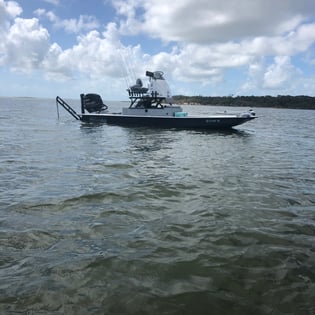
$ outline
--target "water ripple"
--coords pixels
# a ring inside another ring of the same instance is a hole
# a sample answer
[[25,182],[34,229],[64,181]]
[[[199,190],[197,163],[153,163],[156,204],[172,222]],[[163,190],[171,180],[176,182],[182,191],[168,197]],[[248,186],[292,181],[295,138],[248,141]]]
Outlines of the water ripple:
[[[13,108],[6,104],[2,107],[0,157],[0,314],[209,314],[315,314],[314,296],[315,292],[315,261],[314,238],[315,233],[314,148],[314,111],[302,111],[261,109],[261,118],[237,131],[219,132],[157,130],[76,123],[71,118],[55,119],[54,100],[15,100]],[[203,111],[210,109],[196,106],[191,111]],[[25,113],[25,104],[32,110]],[[35,111],[38,116],[27,115]]]

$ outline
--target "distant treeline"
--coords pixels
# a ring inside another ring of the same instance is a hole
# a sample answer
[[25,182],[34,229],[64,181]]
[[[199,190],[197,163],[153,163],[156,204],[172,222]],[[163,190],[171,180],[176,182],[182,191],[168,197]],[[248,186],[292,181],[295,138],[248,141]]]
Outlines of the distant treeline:
[[175,95],[173,97],[174,103],[181,104],[196,104],[207,105],[226,106],[263,107],[285,108],[300,109],[315,109],[315,97],[300,95],[302,96],[291,96],[287,95],[269,96],[224,96],[220,97],[202,96],[193,96]]

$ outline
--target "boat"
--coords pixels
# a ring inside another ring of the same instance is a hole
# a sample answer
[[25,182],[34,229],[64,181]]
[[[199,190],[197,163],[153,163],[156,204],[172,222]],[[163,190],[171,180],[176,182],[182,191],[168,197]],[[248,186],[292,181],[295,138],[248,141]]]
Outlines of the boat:
[[239,113],[234,113],[230,114],[225,112],[211,115],[190,115],[178,105],[174,105],[169,86],[162,71],[146,71],[146,76],[150,79],[146,88],[141,79],[137,79],[135,84],[131,86],[127,89],[130,102],[129,107],[122,108],[122,112],[116,113],[110,112],[107,105],[103,101],[100,95],[96,94],[81,94],[81,113],[79,114],[69,105],[57,95],[56,99],[56,103],[61,105],[75,118],[84,122],[91,123],[93,122],[127,126],[140,126],[166,128],[197,129],[229,129],[247,122],[256,118],[255,113],[251,110]]

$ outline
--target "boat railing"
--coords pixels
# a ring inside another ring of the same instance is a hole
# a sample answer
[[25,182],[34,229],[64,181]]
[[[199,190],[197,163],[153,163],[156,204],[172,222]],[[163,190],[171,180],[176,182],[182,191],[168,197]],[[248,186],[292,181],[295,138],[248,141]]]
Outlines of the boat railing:
[[149,96],[146,89],[146,91],[135,91],[131,89],[126,90],[128,91],[129,97],[136,98],[148,97]]
[[58,104],[60,105],[77,120],[81,120],[81,116],[69,105],[61,98],[58,95],[56,98],[57,113],[58,117],[59,120],[59,109]]

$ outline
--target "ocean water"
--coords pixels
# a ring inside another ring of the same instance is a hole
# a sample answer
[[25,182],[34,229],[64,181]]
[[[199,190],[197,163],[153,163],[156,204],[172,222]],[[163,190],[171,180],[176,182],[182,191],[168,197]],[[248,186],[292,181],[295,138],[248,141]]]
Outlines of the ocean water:
[[[238,127],[233,131],[212,131],[172,130],[84,124],[75,120],[61,108],[59,121],[54,100],[26,98],[0,98],[0,314],[53,314],[216,314],[220,315],[273,314],[315,314],[315,111],[255,108],[258,119]],[[224,108],[199,106],[184,106],[189,113],[204,113],[224,110]],[[79,108],[78,101],[69,101],[75,108]],[[117,108],[122,104],[113,103],[112,107]]]

